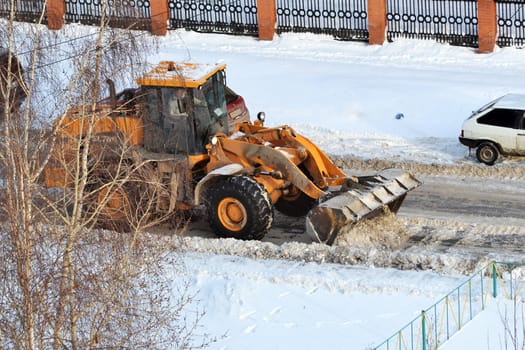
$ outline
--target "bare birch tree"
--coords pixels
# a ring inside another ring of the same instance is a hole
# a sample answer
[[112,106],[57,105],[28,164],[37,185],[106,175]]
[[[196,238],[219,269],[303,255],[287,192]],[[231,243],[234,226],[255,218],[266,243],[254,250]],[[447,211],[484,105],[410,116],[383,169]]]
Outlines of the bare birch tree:
[[[133,75],[138,67],[143,66],[143,53],[154,46],[153,40],[145,33],[107,28],[108,1],[104,1],[100,25],[80,40],[64,30],[59,33],[49,32],[40,25],[29,26],[14,21],[15,0],[10,0],[12,11],[5,30],[0,33],[6,46],[6,63],[0,81],[2,124],[0,146],[0,165],[2,172],[3,225],[0,235],[0,280],[0,349],[156,349],[185,349],[205,347],[209,340],[198,327],[201,314],[194,310],[193,298],[184,284],[174,293],[173,282],[166,278],[165,269],[179,263],[158,238],[143,233],[142,229],[156,219],[149,210],[157,193],[164,190],[158,183],[143,184],[137,188],[141,174],[148,169],[148,163],[129,165],[130,150],[123,139],[118,147],[110,147],[107,151],[112,153],[111,169],[100,159],[92,159],[90,150],[98,145],[94,133],[96,115],[100,113],[96,102],[104,95],[102,87],[107,78],[122,82],[124,74]],[[134,187],[139,193],[126,210],[131,233],[120,233],[95,229],[114,194]],[[88,123],[81,138],[75,139],[74,152],[66,157],[51,157],[64,141],[60,137],[60,120],[65,118],[63,112],[75,104],[79,111]],[[53,161],[65,164],[72,184],[69,188],[54,191],[52,195],[41,185],[44,169]],[[106,181],[102,184],[96,184],[94,171],[107,171]],[[18,61],[12,53],[17,53],[26,70],[18,69]]]

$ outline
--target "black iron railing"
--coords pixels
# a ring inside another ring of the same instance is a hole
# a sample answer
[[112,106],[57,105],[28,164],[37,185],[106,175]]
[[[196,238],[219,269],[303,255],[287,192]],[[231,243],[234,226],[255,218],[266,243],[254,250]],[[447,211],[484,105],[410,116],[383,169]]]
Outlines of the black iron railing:
[[[387,0],[387,40],[393,41],[399,38],[425,39],[465,46],[478,47],[478,33],[477,0]],[[294,32],[306,32],[328,34],[340,40],[368,41],[368,0],[276,0],[277,33]],[[202,32],[212,32],[258,36],[257,0],[169,0],[169,29],[184,28]],[[110,0],[106,11],[103,6],[103,0],[66,0],[65,22],[98,25],[104,11],[111,27],[151,30],[151,19],[150,2],[159,0]],[[498,46],[525,47],[525,0],[495,0],[497,11]],[[43,14],[42,23],[48,23],[43,0],[16,0],[14,3],[17,21],[37,23]],[[0,1],[0,17],[8,18],[11,10],[11,1]]]
[[497,12],[497,22],[498,30],[497,45],[502,47],[507,46],[514,46],[521,47],[525,46],[525,2],[522,0],[497,0],[496,6]]
[[410,322],[393,334],[381,344],[371,349],[374,350],[387,350],[391,349],[406,350],[412,350],[416,349],[427,350],[438,349],[476,316],[487,309],[487,305],[494,302],[496,298],[504,298],[518,302],[523,301],[525,281],[521,273],[525,264],[493,261],[478,271],[431,306],[424,310]]
[[[18,0],[14,2],[15,12],[15,20],[17,21],[35,23],[39,21],[42,15],[44,8],[44,1],[28,0]],[[7,0],[2,0],[0,3],[0,18],[9,18],[11,11],[11,1]],[[44,13],[44,17],[42,19],[42,23],[47,24],[47,18]]]
[[103,0],[65,0],[66,7],[65,16],[66,23],[80,23],[90,25],[98,25],[104,13],[109,22],[112,27],[121,28],[143,29],[148,30],[151,28],[150,19],[150,0],[110,0],[104,12]]
[[319,0],[315,1],[309,0],[277,0],[277,33],[292,32],[305,32],[329,34],[340,40],[353,40],[364,41],[368,40],[367,4],[367,0]]
[[477,1],[473,0],[387,0],[387,38],[390,42],[396,38],[430,39],[440,42],[447,42],[454,45],[477,47],[478,43],[477,14]]
[[185,28],[201,32],[214,33],[212,32],[244,35],[252,35],[256,36],[258,34],[257,9],[256,0],[169,0],[170,21],[169,29]]

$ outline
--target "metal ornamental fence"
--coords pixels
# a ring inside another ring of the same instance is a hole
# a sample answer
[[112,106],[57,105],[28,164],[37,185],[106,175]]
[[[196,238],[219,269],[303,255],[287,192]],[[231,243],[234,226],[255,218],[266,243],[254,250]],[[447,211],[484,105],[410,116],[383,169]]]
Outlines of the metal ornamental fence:
[[518,277],[512,272],[519,268],[524,267],[525,264],[518,264],[499,262],[493,262],[478,271],[463,283],[427,309],[423,310],[421,314],[373,349],[378,350],[435,350],[459,330],[476,315],[484,310],[490,298],[494,298],[500,295],[510,299],[519,296],[523,296],[525,284],[523,273]]
[[[478,47],[478,0],[387,0],[387,40],[393,41],[399,38],[407,38],[431,40],[457,45]],[[369,37],[368,26],[368,0],[276,0],[276,33],[295,32],[306,32],[327,34],[341,40],[367,41]],[[169,16],[169,29],[184,28],[202,32],[213,32],[258,36],[257,0],[168,0]],[[525,46],[525,0],[495,0],[496,4],[498,37],[496,42],[500,46]],[[116,27],[151,30],[151,19],[150,2],[155,0],[109,0],[105,14],[109,19],[109,25]],[[101,19],[104,0],[64,0],[66,10],[64,17],[65,23],[79,23],[97,26]],[[16,20],[36,23],[42,16],[43,24],[47,23],[43,0],[14,0]],[[12,1],[0,1],[0,17],[9,18]]]
[[476,47],[478,44],[478,33],[477,26],[478,22],[477,13],[477,1],[471,0],[387,0],[387,38],[390,42],[397,38],[429,39],[441,42],[446,42],[454,45]]
[[320,0],[316,1],[310,0],[277,0],[276,4],[277,8],[277,33],[292,32],[306,32],[327,34],[332,35],[336,38],[342,40],[368,41],[367,0]]
[[109,0],[108,5],[104,11],[103,0],[65,0],[66,9],[65,14],[65,23],[80,23],[88,25],[98,25],[104,13],[109,22],[110,26],[118,28],[127,28],[148,30],[151,28],[150,21],[150,0]]
[[522,0],[497,0],[496,7],[498,32],[497,43],[500,47],[511,46],[523,47],[525,44],[525,2]]
[[[44,8],[44,1],[24,0],[18,0],[14,2],[15,12],[15,20],[23,22],[36,23],[40,18],[43,12]],[[11,1],[2,0],[0,3],[0,18],[9,18],[11,10]],[[45,15],[42,19],[42,23],[47,24],[47,18]]]
[[229,33],[241,35],[252,35],[256,36],[258,33],[256,0],[170,0],[169,1],[170,22],[169,29],[185,28],[201,32],[210,32]]

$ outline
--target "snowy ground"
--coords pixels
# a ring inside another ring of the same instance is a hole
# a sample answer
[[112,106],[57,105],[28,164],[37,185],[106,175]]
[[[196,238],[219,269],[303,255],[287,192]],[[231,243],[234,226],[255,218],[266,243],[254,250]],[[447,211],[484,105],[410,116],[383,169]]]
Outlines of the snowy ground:
[[393,269],[376,269],[364,267],[343,267],[335,264],[293,263],[277,260],[254,260],[243,258],[204,254],[187,254],[184,260],[188,266],[186,272],[193,288],[199,291],[197,297],[206,313],[203,320],[203,326],[208,333],[226,336],[210,348],[217,349],[365,349],[378,344],[464,280],[464,276],[452,275],[441,275],[430,272],[401,271]]
[[[309,34],[290,34],[277,37],[271,42],[260,42],[253,38],[216,35],[209,36],[191,32],[175,31],[163,40],[158,54],[151,57],[152,64],[158,60],[188,60],[214,62],[222,61],[228,64],[228,84],[245,97],[247,104],[253,115],[262,110],[266,112],[268,122],[272,124],[291,124],[316,142],[326,151],[333,154],[345,154],[368,158],[407,159],[432,163],[454,163],[463,161],[467,150],[457,142],[462,123],[473,111],[493,99],[509,92],[524,93],[523,80],[525,68],[522,63],[525,52],[513,48],[497,49],[495,53],[486,55],[475,54],[475,50],[439,44],[429,41],[400,40],[383,46],[369,46],[365,44],[334,41],[331,37]],[[404,116],[400,119],[394,118],[400,113]]]
[[[360,158],[364,167],[392,162],[426,163],[413,168],[432,173],[446,170],[446,175],[462,176],[503,178],[523,184],[525,161],[519,158],[508,159],[489,169],[478,164],[457,141],[462,122],[476,109],[490,100],[509,92],[525,93],[525,51],[511,48],[498,49],[492,54],[478,55],[473,49],[453,47],[432,42],[401,40],[381,46],[336,41],[329,37],[309,34],[290,34],[277,37],[271,42],[260,42],[254,38],[203,34],[178,30],[160,39],[159,52],[150,55],[152,65],[159,60],[187,60],[228,63],[228,84],[244,97],[253,116],[260,110],[266,111],[267,125],[289,124],[310,138],[331,155]],[[213,249],[206,248],[207,252],[184,253],[186,275],[173,275],[174,285],[187,280],[200,301],[195,307],[205,311],[201,331],[217,336],[225,335],[211,349],[366,349],[378,344],[464,280],[466,276],[456,274],[458,259],[445,259],[440,271],[404,271],[374,267],[368,260],[361,265],[347,266],[317,262],[274,260],[245,258],[241,255],[267,257],[260,248],[278,249],[269,242],[265,245],[236,242],[235,246],[240,256],[213,254]],[[470,349],[499,349],[503,328],[496,305],[467,327],[442,348],[449,350]],[[218,249],[229,240],[190,239],[191,250],[199,252],[198,246],[213,246]],[[59,35],[80,36],[86,29],[81,26],[66,26]],[[313,253],[302,245],[304,257]],[[491,223],[500,227],[506,224],[503,220]],[[522,235],[522,228],[517,227],[515,233]]]
[[[466,279],[464,275],[440,274],[428,271],[403,271],[391,269],[298,262],[292,263],[281,260],[254,260],[245,258],[219,255],[186,253],[183,258],[186,264],[185,275],[173,276],[174,281],[189,281],[192,290],[197,292],[198,305],[205,313],[200,331],[219,336],[219,340],[211,345],[212,349],[371,349],[396,332]],[[448,350],[481,349],[504,349],[505,327],[511,325],[513,305],[508,299],[488,299],[487,308],[466,325],[442,347]],[[411,349],[411,339],[407,338],[403,349]],[[518,312],[523,311],[523,302],[518,300]],[[415,339],[414,349],[421,349],[421,344]],[[518,326],[523,324],[523,318],[518,315]],[[394,341],[389,348],[399,349]],[[519,342],[524,338],[519,334]]]
[[[383,161],[423,163],[448,167],[474,179],[485,176],[523,179],[523,159],[508,159],[489,170],[481,167],[457,140],[463,120],[475,109],[492,99],[509,92],[525,93],[523,84],[525,51],[510,48],[497,50],[493,54],[479,55],[474,50],[427,42],[402,40],[382,46],[337,42],[328,37],[305,34],[284,35],[271,42],[260,42],[253,38],[198,34],[184,31],[177,31],[162,39],[159,54],[150,56],[152,64],[158,60],[187,60],[228,63],[228,84],[244,96],[253,116],[258,110],[265,110],[269,125],[289,124],[310,138],[331,154]],[[249,259],[203,253],[187,255],[188,273],[207,313],[203,321],[205,329],[215,334],[227,333],[224,339],[213,345],[212,349],[291,349],[365,349],[379,343],[465,279],[465,276],[424,271],[403,271],[373,268],[369,262],[362,267]],[[449,350],[471,348],[500,349],[503,327],[496,305],[490,314],[461,331],[459,336],[446,345]],[[456,271],[462,261],[451,258],[440,270]],[[241,245],[237,250],[241,256],[244,250],[263,249],[260,245]],[[191,245],[206,245],[210,242],[193,240]],[[259,257],[268,256],[261,251]]]

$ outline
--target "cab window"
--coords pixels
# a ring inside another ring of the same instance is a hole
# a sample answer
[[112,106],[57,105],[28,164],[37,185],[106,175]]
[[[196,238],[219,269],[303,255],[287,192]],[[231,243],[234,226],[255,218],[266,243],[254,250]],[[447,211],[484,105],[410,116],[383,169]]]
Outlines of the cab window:
[[226,117],[226,104],[224,88],[224,78],[221,72],[217,72],[214,76],[209,79],[202,87],[202,91],[206,99],[210,113],[213,119],[218,119]]
[[150,88],[144,90],[144,94],[140,98],[146,100],[141,102],[145,107],[147,112],[146,114],[149,121],[159,124],[161,120],[161,106],[160,89]]
[[187,116],[188,112],[188,94],[186,89],[182,88],[161,88],[162,96],[162,101],[164,105],[163,109],[167,115],[172,116]]

